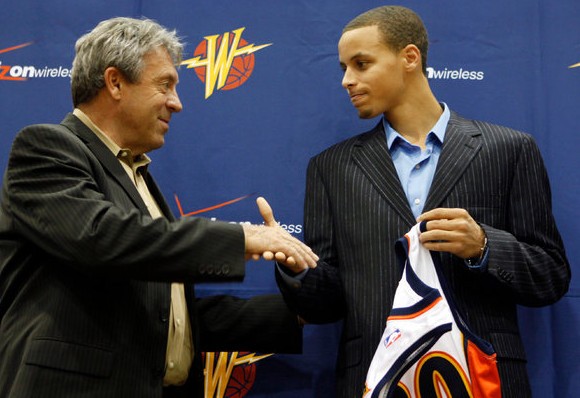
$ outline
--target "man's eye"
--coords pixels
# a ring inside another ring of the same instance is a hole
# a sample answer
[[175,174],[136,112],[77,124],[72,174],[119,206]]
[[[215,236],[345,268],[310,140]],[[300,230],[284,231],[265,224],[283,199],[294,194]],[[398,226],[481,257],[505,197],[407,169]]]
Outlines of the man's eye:
[[164,94],[170,91],[171,87],[172,86],[168,83],[160,83],[158,86],[159,91]]

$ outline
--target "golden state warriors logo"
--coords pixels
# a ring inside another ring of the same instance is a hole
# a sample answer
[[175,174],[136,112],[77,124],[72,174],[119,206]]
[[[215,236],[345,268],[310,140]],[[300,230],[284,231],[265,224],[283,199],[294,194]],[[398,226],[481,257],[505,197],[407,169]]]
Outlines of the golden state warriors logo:
[[220,35],[212,35],[204,37],[205,40],[199,43],[194,52],[194,57],[183,61],[181,64],[194,69],[197,76],[205,85],[205,99],[209,98],[216,90],[232,90],[244,84],[253,72],[255,61],[254,52],[269,46],[273,43],[258,45],[250,44],[241,37],[245,27],[241,27],[231,32],[226,32]]
[[249,392],[254,383],[256,375],[256,362],[272,355],[272,354],[258,356],[254,353],[244,352],[223,352],[215,353],[209,352],[204,354],[205,363],[204,398],[242,398]]

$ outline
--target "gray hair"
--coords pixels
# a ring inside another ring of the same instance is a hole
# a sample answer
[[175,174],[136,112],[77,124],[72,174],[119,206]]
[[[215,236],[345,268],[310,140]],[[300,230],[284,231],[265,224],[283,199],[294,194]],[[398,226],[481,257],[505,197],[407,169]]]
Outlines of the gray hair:
[[169,31],[151,19],[138,19],[122,17],[117,17],[100,22],[94,29],[78,39],[75,45],[76,54],[73,63],[71,77],[71,87],[73,103],[75,107],[92,99],[97,95],[98,91],[104,87],[104,71],[109,67],[116,67],[131,82],[138,82],[143,68],[143,58],[149,52],[159,47],[165,48],[168,52],[176,66],[181,62],[184,45],[178,37],[175,30]]
[[399,6],[382,6],[367,11],[354,18],[343,28],[343,33],[356,29],[369,26],[377,26],[382,36],[384,44],[396,52],[398,52],[410,44],[415,44],[421,53],[423,72],[426,76],[428,44],[428,36],[427,31],[420,17],[413,11],[405,7]]

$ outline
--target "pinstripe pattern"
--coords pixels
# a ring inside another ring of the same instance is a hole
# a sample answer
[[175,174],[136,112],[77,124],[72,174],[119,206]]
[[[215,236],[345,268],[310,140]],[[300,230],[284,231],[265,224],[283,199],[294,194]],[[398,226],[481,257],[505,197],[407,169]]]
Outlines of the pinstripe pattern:
[[[191,282],[211,279],[240,280],[245,271],[243,231],[239,226],[197,218],[175,221],[160,191],[149,174],[144,177],[165,218],[151,218],[136,189],[114,155],[75,117],[69,114],[62,125],[39,125],[26,127],[15,139],[4,179],[0,212],[0,397],[21,398],[51,397],[124,398],[161,398],[164,393],[162,384],[167,340],[170,298],[170,281],[185,282],[196,353],[195,363],[185,387],[172,389],[171,396],[192,398],[201,395],[202,382],[201,355],[207,344],[214,350],[234,348],[270,352],[277,350],[295,352],[301,349],[301,332],[294,315],[288,311],[281,298],[269,297],[249,302],[223,297],[195,300]],[[267,335],[258,333],[265,323],[272,327],[272,333]]]
[[[487,274],[468,271],[461,260],[446,254],[442,256],[444,272],[456,297],[459,307],[476,333],[493,343],[498,354],[505,397],[529,396],[529,388],[525,371],[525,356],[517,325],[516,304],[536,306],[553,303],[566,292],[571,277],[561,240],[552,216],[549,184],[539,151],[530,136],[503,127],[465,119],[452,112],[438,165],[424,210],[440,207],[459,207],[467,209],[486,231],[489,241],[489,270]],[[305,241],[322,257],[321,265],[307,274],[299,288],[279,283],[287,301],[309,321],[315,323],[335,321],[345,316],[343,339],[338,358],[338,388],[340,397],[361,396],[366,373],[392,304],[393,295],[401,272],[396,266],[394,242],[408,231],[415,222],[388,151],[383,130],[380,123],[375,129],[335,145],[312,159],[308,167],[305,206]]]

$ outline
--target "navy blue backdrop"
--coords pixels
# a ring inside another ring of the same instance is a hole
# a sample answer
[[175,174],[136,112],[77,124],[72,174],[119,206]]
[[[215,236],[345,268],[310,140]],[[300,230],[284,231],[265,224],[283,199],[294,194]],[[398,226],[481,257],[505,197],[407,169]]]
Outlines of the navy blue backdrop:
[[[261,222],[253,199],[263,194],[274,207],[277,218],[290,232],[301,238],[305,168],[309,158],[331,144],[366,129],[378,121],[360,121],[342,87],[336,46],[343,24],[362,11],[384,3],[372,0],[248,0],[228,1],[146,0],[86,1],[67,0],[0,0],[0,166],[4,168],[12,139],[22,126],[39,122],[59,122],[71,108],[69,74],[75,40],[101,20],[115,16],[150,17],[177,31],[187,43],[178,89],[185,109],[173,119],[165,147],[151,154],[153,172],[177,215],[213,217],[234,222]],[[423,18],[430,32],[429,74],[436,97],[465,116],[502,124],[534,134],[541,148],[551,180],[555,215],[567,248],[574,276],[580,266],[579,205],[580,199],[579,115],[580,93],[580,1],[545,2],[540,0],[436,1],[403,0],[399,3],[415,9]],[[340,325],[306,326],[304,355],[256,356],[252,353],[208,354],[208,397],[333,397],[333,370]],[[579,281],[574,277],[569,293],[556,305],[539,309],[521,308],[521,324],[529,356],[529,369],[536,397],[576,397],[580,388],[580,347],[577,343],[580,326]],[[199,285],[200,294],[228,293],[244,297],[276,291],[271,262],[250,263],[244,283]],[[206,56],[213,49],[224,58]]]

